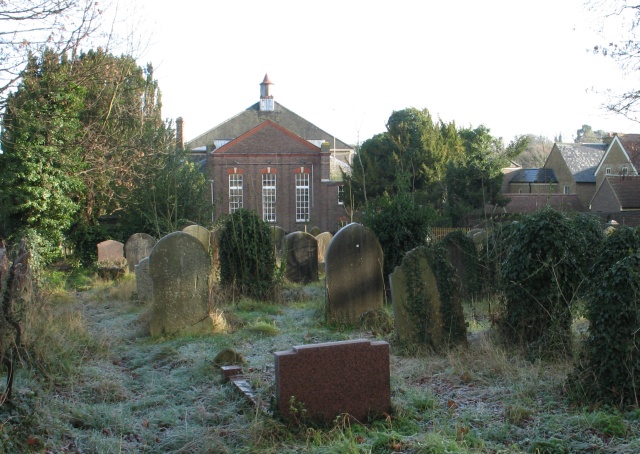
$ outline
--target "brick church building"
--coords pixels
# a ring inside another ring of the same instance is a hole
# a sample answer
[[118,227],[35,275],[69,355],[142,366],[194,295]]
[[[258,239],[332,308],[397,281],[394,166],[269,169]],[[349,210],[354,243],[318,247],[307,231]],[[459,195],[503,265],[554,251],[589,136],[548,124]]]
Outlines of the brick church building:
[[[260,86],[260,98],[258,102],[185,144],[193,158],[204,163],[211,186],[211,195],[215,220],[240,208],[255,210],[266,222],[282,227],[286,232],[309,229],[316,226],[322,231],[336,232],[348,219],[348,214],[343,203],[344,189],[341,170],[349,171],[354,152],[353,148],[276,102],[272,93],[272,83],[266,74]],[[182,137],[182,120],[178,119],[178,137]]]

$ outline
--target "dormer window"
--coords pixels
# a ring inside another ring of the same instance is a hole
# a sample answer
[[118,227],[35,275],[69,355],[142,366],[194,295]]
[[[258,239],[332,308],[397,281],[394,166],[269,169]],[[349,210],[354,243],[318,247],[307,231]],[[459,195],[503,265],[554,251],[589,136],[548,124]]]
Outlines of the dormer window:
[[621,174],[624,176],[628,175],[628,168],[627,166],[623,166],[622,169]]

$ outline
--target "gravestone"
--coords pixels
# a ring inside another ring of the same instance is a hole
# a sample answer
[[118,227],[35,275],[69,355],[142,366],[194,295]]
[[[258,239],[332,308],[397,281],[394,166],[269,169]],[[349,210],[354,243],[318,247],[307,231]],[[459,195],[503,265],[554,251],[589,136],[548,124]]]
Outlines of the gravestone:
[[129,272],[134,272],[136,264],[145,257],[148,257],[152,249],[156,242],[154,238],[150,235],[145,233],[135,233],[129,237],[125,245],[125,254],[128,265]]
[[120,264],[124,263],[124,244],[118,241],[112,240],[107,240],[97,244],[98,256],[98,263],[109,263]]
[[324,232],[317,235],[316,238],[318,245],[318,263],[324,265],[325,261],[326,250],[333,236],[330,232]]
[[136,292],[140,301],[151,302],[153,293],[153,285],[149,269],[149,257],[145,257],[136,264],[134,268],[136,279]]
[[306,410],[306,416],[312,422],[331,424],[338,415],[346,413],[361,421],[388,413],[391,407],[390,386],[389,345],[383,341],[372,341],[360,339],[354,340],[296,346],[292,350],[274,352],[275,364],[276,402],[280,415],[290,422],[300,415],[293,415],[290,408]]
[[174,232],[162,238],[154,247],[149,258],[149,268],[153,290],[153,307],[150,328],[151,335],[177,333],[199,333],[212,332],[212,320],[209,315],[208,299],[209,295],[209,279],[211,268],[209,255],[201,243],[196,237],[184,232]]
[[211,234],[209,230],[204,227],[197,225],[190,225],[182,229],[182,231],[191,235],[197,238],[203,245],[206,251],[209,251],[210,246]]
[[356,323],[362,314],[368,311],[382,308],[384,301],[383,252],[377,238],[373,232],[361,224],[352,223],[339,230],[330,242],[325,255],[326,301],[326,318],[328,322],[347,323]]
[[286,255],[286,233],[284,229],[278,226],[271,226],[274,247],[275,259],[279,264]]
[[316,226],[315,226],[311,228],[309,232],[312,236],[317,237],[321,232],[320,228]]
[[[408,252],[403,259],[401,265],[395,267],[394,272],[389,275],[390,289],[394,312],[396,335],[399,341],[406,344],[420,343],[428,345],[437,350],[443,343],[443,326],[440,297],[435,276],[421,247]],[[405,271],[405,267],[410,267],[410,272]]]
[[291,282],[305,284],[312,282],[318,281],[318,264],[317,241],[311,234],[298,231],[286,235],[286,270],[285,277]]
[[114,279],[124,274],[127,268],[126,264],[126,260],[124,256],[124,244],[118,241],[112,240],[107,240],[97,244],[98,254],[98,260],[97,262],[99,275],[103,278],[110,279]]

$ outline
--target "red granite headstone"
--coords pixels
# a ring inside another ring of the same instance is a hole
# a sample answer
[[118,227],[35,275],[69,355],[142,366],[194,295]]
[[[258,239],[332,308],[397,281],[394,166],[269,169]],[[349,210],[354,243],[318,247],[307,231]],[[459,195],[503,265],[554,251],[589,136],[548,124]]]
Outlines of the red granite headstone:
[[297,346],[288,351],[275,352],[276,398],[278,409],[283,418],[290,420],[300,415],[292,415],[290,410],[293,397],[296,408],[306,410],[306,417],[313,422],[331,423],[340,414],[346,413],[362,421],[389,411],[391,407],[390,388],[389,343],[382,341],[372,341],[362,339],[355,340]]

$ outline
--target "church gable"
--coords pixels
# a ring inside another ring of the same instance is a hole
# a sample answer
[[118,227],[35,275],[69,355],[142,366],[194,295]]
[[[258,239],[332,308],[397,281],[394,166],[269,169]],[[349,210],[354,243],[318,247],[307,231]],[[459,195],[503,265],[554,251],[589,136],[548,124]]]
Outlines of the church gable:
[[216,150],[212,151],[214,155],[223,154],[289,154],[312,153],[319,153],[321,149],[277,124],[269,120],[267,120]]

